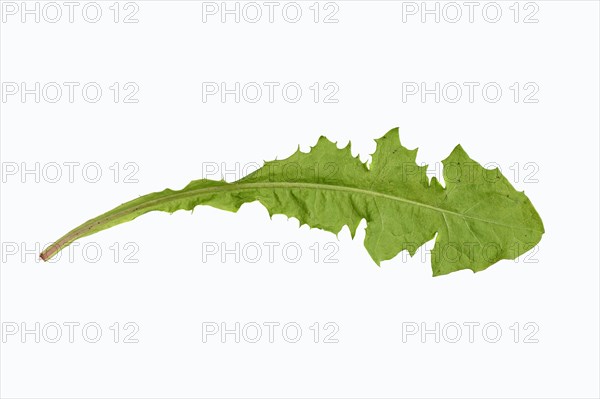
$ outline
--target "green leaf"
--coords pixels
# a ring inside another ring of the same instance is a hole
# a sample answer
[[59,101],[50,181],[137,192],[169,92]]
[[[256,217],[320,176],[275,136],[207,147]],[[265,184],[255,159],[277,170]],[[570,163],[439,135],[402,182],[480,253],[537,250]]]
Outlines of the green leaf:
[[270,215],[281,214],[297,218],[301,223],[337,234],[347,225],[353,238],[360,221],[365,218],[367,225],[364,245],[376,264],[392,258],[405,249],[412,255],[425,243],[436,237],[431,259],[434,277],[463,269],[481,271],[502,259],[514,259],[534,247],[540,240],[544,230],[540,217],[525,194],[515,190],[498,169],[488,170],[471,159],[459,144],[443,162],[444,188],[435,177],[430,181],[426,174],[427,166],[416,165],[417,150],[408,150],[400,144],[397,128],[378,139],[370,167],[351,155],[350,144],[342,150],[323,136],[307,154],[298,150],[287,159],[266,162],[262,168],[233,183],[203,179],[193,181],[182,190],[176,191],[168,189],[140,197],[86,222],[68,233],[42,252],[41,258],[47,260],[75,240],[131,220],[150,211],[174,212],[181,209],[190,210],[200,204],[235,212],[245,203],[258,201],[265,206]]

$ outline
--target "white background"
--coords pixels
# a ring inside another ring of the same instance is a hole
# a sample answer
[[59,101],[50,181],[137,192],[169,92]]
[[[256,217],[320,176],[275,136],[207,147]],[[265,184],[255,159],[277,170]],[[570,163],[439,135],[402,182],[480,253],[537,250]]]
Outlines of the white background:
[[[525,3],[519,3],[519,22],[514,22],[513,2],[499,2],[503,15],[498,23],[487,22],[477,7],[472,24],[461,1],[462,19],[456,23],[403,14],[403,2],[337,1],[336,23],[314,23],[313,2],[300,3],[304,15],[298,23],[285,22],[278,7],[274,22],[220,21],[219,14],[204,20],[200,1],[138,1],[137,23],[113,22],[112,2],[100,2],[103,14],[98,24],[84,21],[79,7],[71,24],[65,15],[57,24],[2,14],[0,80],[5,83],[96,82],[104,89],[100,102],[88,103],[76,89],[74,103],[8,95],[1,103],[2,219],[1,316],[3,330],[79,322],[72,344],[63,325],[61,340],[52,344],[46,336],[4,334],[1,346],[1,397],[510,397],[599,397],[598,133],[599,7],[595,1],[537,1],[536,23],[524,23]],[[306,151],[322,133],[342,146],[352,141],[352,151],[366,161],[375,148],[374,140],[398,125],[403,145],[420,148],[418,161],[436,165],[459,143],[481,164],[496,162],[518,190],[525,190],[542,217],[547,231],[537,249],[515,261],[503,261],[478,274],[464,271],[432,279],[429,259],[422,250],[413,259],[401,255],[376,267],[363,247],[364,221],[353,241],[345,228],[338,237],[277,215],[272,219],[259,204],[245,204],[237,215],[201,206],[193,212],[155,213],[81,240],[70,261],[66,254],[54,263],[40,263],[34,251],[84,221],[136,196],[170,187],[179,188],[206,173],[206,168],[224,162],[227,168],[288,156],[299,146]],[[304,89],[300,102],[289,103],[276,91],[275,102],[220,101],[218,95],[202,100],[202,82],[280,82],[296,82]],[[286,261],[279,248],[272,263],[265,252],[258,262],[215,255],[202,259],[202,247],[212,242],[232,247],[272,242],[298,245],[303,251],[299,262]],[[464,96],[456,103],[413,96],[403,101],[403,82],[481,83],[472,103]],[[271,344],[265,327],[259,343],[217,335],[202,339],[203,323],[226,323],[227,328],[250,323],[280,322]],[[65,166],[56,184],[41,169],[66,162],[97,163],[104,173],[98,183],[87,182],[78,167],[71,183]],[[461,325],[463,336],[457,343],[449,343],[454,334],[401,336],[410,324],[428,328]],[[137,103],[114,102],[109,85],[135,82]],[[313,102],[313,82],[337,84],[336,103]],[[537,84],[536,103],[514,102],[513,82]],[[495,81],[504,91],[494,104],[481,97],[481,85]],[[303,337],[296,343],[288,343],[280,327],[291,322],[300,324]],[[103,329],[98,343],[88,343],[80,328],[93,321]],[[503,334],[496,344],[481,333],[485,323],[497,323]],[[136,323],[138,343],[123,343],[125,322]],[[337,324],[336,343],[323,343],[327,321]],[[127,162],[137,164],[136,183],[123,183]],[[103,251],[97,262],[81,252],[87,242]],[[335,242],[337,263],[324,262],[326,243]],[[123,261],[128,241],[138,249],[133,263]],[[464,322],[480,323],[470,343]],[[526,343],[525,322],[540,329]],[[23,166],[34,169],[37,161],[41,175],[21,174]],[[116,184],[111,166],[117,161],[122,169]],[[316,263],[310,247],[316,243],[322,249]],[[109,326],[120,322],[118,344]],[[310,326],[321,323],[317,344]],[[520,334],[515,344],[514,324],[519,323]],[[121,251],[115,262],[114,244]]]

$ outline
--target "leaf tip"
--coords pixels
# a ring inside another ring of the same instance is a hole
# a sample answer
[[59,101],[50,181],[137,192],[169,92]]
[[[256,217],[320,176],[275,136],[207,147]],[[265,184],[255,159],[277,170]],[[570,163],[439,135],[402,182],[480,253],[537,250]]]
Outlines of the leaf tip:
[[453,150],[451,154],[462,155],[460,156],[464,155],[468,157],[468,155],[461,144],[457,144]]
[[386,133],[386,136],[390,135],[394,135],[399,137],[399,127],[395,127],[391,129]]
[[392,140],[396,139],[399,143],[399,129],[400,128],[396,127],[391,129],[381,137],[378,139],[374,140],[378,143],[388,140]]
[[322,135],[318,138],[316,145],[310,148],[314,148],[319,145],[325,143],[332,143],[326,136]]

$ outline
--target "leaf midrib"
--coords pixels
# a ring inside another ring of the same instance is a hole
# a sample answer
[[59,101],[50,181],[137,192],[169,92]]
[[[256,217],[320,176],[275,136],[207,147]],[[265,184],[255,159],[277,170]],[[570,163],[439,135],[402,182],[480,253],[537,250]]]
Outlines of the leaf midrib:
[[194,196],[227,191],[236,191],[262,189],[303,189],[324,190],[353,193],[367,196],[384,198],[428,209],[445,214],[475,220],[508,228],[539,232],[535,230],[519,226],[513,226],[482,218],[460,213],[424,203],[376,191],[347,186],[343,186],[319,183],[275,182],[261,183],[232,183],[216,186],[207,187],[185,191],[179,191],[173,194],[141,204],[133,205],[116,213],[92,219],[68,233],[50,247],[59,248],[50,257],[68,243],[84,236],[87,231],[91,230],[94,225],[100,226],[105,223],[113,221],[134,211],[155,206],[159,204]]

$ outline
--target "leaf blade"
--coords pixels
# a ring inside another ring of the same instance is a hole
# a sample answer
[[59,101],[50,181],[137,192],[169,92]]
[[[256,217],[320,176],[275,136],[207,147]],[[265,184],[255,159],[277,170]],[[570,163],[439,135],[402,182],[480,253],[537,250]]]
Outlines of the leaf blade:
[[[401,145],[397,129],[393,129],[379,139],[370,168],[351,154],[350,145],[341,149],[323,136],[308,153],[297,151],[286,159],[266,162],[262,168],[233,183],[201,179],[194,181],[178,192],[168,189],[140,197],[86,222],[68,233],[42,252],[42,259],[47,260],[75,240],[131,220],[152,211],[190,210],[199,205],[207,205],[236,213],[244,203],[258,201],[266,207],[270,215],[281,214],[297,218],[301,223],[337,234],[347,225],[353,238],[361,219],[367,219],[365,247],[376,264],[389,259],[406,249],[412,256],[421,245],[437,236],[432,258],[432,268],[434,276],[464,269],[483,270],[501,259],[514,259],[538,243],[544,231],[541,219],[524,193],[517,192],[499,171],[489,171],[471,159],[459,145],[443,162],[446,188],[433,178],[430,182],[426,175],[427,167],[415,164],[416,150],[409,150]],[[485,254],[487,243],[498,245],[497,254]],[[458,167],[459,177],[450,175],[453,167]],[[516,242],[524,245],[509,254]],[[466,179],[463,172],[467,165],[470,172]]]

